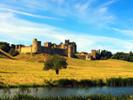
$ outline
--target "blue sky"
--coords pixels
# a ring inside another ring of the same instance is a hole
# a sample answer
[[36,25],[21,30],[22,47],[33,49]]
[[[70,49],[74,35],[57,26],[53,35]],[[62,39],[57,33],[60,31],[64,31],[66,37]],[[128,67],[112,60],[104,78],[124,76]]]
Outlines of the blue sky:
[[78,46],[78,51],[85,51],[90,52],[91,49],[102,49],[111,50],[112,52],[123,51],[128,52],[133,50],[133,0],[0,0],[0,41],[5,41],[16,44],[21,43],[28,45],[30,45],[33,38],[37,38],[43,42],[47,41],[51,41],[56,43],[60,43],[66,39],[69,39],[76,42]]

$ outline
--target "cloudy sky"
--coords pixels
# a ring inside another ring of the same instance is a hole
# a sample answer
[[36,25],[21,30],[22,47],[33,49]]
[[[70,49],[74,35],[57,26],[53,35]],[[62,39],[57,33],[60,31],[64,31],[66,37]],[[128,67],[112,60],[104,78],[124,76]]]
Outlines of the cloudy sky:
[[133,51],[133,0],[0,0],[0,41],[5,41],[16,44],[21,43],[27,45],[31,44],[31,40],[34,38],[38,38],[38,40],[45,41],[51,41],[57,43],[64,41],[64,39],[69,39],[76,42],[78,46],[78,51],[85,51],[89,52],[92,49],[104,49],[114,51],[112,52],[123,51],[127,52],[129,51]]

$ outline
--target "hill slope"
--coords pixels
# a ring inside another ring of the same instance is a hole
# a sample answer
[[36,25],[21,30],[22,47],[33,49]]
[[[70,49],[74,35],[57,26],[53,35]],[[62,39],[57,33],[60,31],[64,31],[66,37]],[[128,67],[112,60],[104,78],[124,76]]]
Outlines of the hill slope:
[[88,61],[76,59],[69,59],[67,60],[69,65],[67,69],[63,69],[61,70],[59,75],[56,75],[54,71],[43,71],[43,68],[44,64],[39,62],[34,61],[16,60],[12,60],[8,59],[0,58],[0,83],[8,84],[13,85],[18,85],[23,84],[29,85],[36,84],[41,85],[43,84],[45,80],[55,80],[64,78],[71,79],[75,79],[79,80],[84,79],[104,79],[114,77],[133,77],[133,64],[132,62],[128,62],[116,60],[106,60],[92,61]]

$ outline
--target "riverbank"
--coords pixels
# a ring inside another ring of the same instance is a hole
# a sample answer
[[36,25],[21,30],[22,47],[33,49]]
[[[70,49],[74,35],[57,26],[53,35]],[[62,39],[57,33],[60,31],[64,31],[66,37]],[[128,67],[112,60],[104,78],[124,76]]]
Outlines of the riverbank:
[[20,88],[33,87],[31,88],[38,87],[69,87],[73,88],[77,87],[81,88],[88,87],[98,87],[96,86],[101,87],[105,86],[112,87],[129,87],[133,86],[133,78],[109,78],[111,79],[103,80],[102,79],[96,80],[88,80],[90,79],[82,80],[67,79],[53,80],[55,81],[49,80],[51,81],[45,81],[44,84],[40,85],[32,84],[34,85],[26,85],[28,84],[22,85],[24,84],[20,85],[13,85],[1,84],[0,82],[0,88]]
[[60,74],[58,75],[55,74],[55,71],[52,70],[48,71],[44,71],[43,68],[44,64],[40,61],[42,60],[43,56],[41,55],[40,54],[41,60],[37,61],[35,60],[39,58],[36,54],[36,56],[33,60],[33,57],[31,61],[30,57],[31,56],[27,56],[30,60],[26,59],[13,60],[2,58],[0,58],[0,86],[3,87],[35,87],[44,86],[50,83],[54,82],[54,85],[57,81],[64,80],[76,80],[79,84],[81,80],[82,81],[88,80],[91,83],[93,83],[98,80],[99,82],[99,80],[104,84],[106,84],[106,80],[110,79],[111,78],[119,78],[119,77],[126,80],[127,79],[133,78],[133,63],[131,62],[122,61],[116,60],[108,60],[92,61],[88,61],[76,59],[69,59],[67,60],[68,64],[68,67],[69,68],[60,70]]

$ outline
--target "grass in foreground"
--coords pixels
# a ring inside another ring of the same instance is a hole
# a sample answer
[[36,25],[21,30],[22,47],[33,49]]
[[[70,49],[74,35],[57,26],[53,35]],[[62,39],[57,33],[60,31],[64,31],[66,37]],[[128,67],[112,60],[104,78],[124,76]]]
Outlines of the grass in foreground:
[[130,95],[125,96],[127,95],[118,96],[104,95],[99,95],[85,96],[77,96],[63,97],[48,97],[40,98],[28,95],[24,95],[18,94],[20,95],[17,95],[13,97],[9,98],[10,97],[3,97],[5,96],[1,97],[0,96],[0,100],[133,100],[133,96],[128,96]]
[[[44,71],[43,68],[44,64],[40,61],[38,62],[36,61],[37,57],[36,55],[35,58],[30,61],[21,60],[12,60],[8,59],[0,58],[0,84],[17,85],[34,85],[43,85],[45,81],[64,79],[68,79],[83,80],[88,79],[92,80],[96,80],[100,79],[105,80],[109,78],[115,78],[119,77],[124,78],[133,78],[133,63],[131,62],[122,61],[118,60],[106,60],[92,61],[88,61],[76,59],[68,59],[68,68],[66,69],[61,70],[59,75],[56,75],[54,71]],[[42,55],[41,58],[42,59],[43,59]]]

